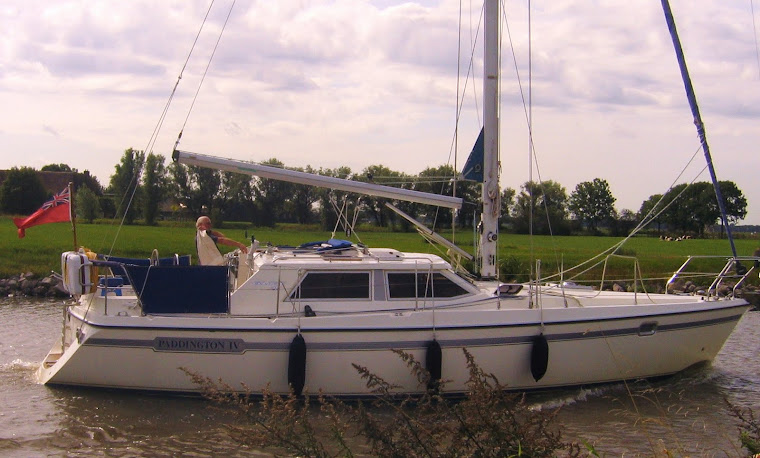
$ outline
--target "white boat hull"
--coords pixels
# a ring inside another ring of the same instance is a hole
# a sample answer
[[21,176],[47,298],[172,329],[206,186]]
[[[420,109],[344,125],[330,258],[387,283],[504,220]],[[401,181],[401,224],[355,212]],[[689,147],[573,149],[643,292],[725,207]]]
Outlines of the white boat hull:
[[[399,393],[415,393],[424,390],[392,349],[407,351],[424,364],[427,344],[435,338],[442,347],[442,376],[445,393],[464,393],[468,374],[462,349],[467,348],[486,372],[493,373],[507,389],[524,390],[597,383],[671,375],[699,362],[712,361],[748,307],[743,300],[697,301],[687,296],[681,303],[672,295],[663,297],[666,304],[593,306],[594,319],[589,319],[588,307],[563,307],[536,309],[482,307],[447,310],[427,310],[365,314],[346,316],[258,318],[242,317],[102,316],[84,319],[81,307],[71,307],[66,318],[66,351],[54,348],[40,367],[39,376],[42,383],[156,391],[191,392],[199,390],[182,368],[226,383],[242,392],[246,386],[255,392],[267,386],[274,392],[288,393],[289,346],[299,329],[306,342],[305,388],[308,392],[342,396],[366,396],[370,392],[352,364],[361,365],[399,387]],[[546,374],[536,382],[531,374],[532,339],[543,332],[550,349]]]

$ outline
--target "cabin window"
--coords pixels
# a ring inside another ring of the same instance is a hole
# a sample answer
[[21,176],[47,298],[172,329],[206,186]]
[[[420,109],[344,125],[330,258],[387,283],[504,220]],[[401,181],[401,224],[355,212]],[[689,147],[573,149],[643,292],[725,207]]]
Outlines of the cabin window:
[[370,277],[368,272],[308,272],[291,296],[292,299],[369,299],[370,291],[369,283]]
[[417,273],[387,273],[388,281],[389,295],[391,299],[426,298],[448,298],[460,296],[468,293],[468,291],[450,279],[439,273],[434,273],[432,276],[433,283],[429,281],[429,272],[419,272]]

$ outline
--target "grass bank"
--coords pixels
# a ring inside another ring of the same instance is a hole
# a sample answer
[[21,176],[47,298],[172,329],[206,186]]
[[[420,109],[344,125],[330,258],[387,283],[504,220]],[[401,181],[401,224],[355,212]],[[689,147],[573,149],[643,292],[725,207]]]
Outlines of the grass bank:
[[[120,226],[109,221],[100,221],[93,224],[77,224],[78,243],[98,252],[128,257],[148,257],[155,248],[162,257],[176,253],[195,255],[194,236],[194,222],[175,222],[154,226]],[[557,271],[557,265],[573,266],[590,258],[621,240],[615,237],[573,236],[550,237],[509,234],[500,234],[499,259],[514,276],[513,280],[526,281],[532,259],[542,259],[542,274]],[[60,271],[60,253],[73,248],[72,227],[67,223],[46,224],[29,229],[25,238],[19,239],[11,218],[4,216],[0,218],[0,248],[3,254],[0,260],[0,277],[6,277],[24,272],[46,275],[52,270]],[[634,256],[639,260],[644,278],[667,278],[690,254],[730,256],[730,248],[727,240],[707,239],[695,239],[678,242],[667,242],[655,237],[637,237],[628,241],[620,253],[629,256]],[[253,235],[263,243],[270,242],[275,245],[297,245],[308,241],[323,240],[330,237],[330,233],[312,225],[303,226],[283,224],[273,228],[248,226],[244,223],[229,223],[221,230],[229,237],[242,241]],[[359,231],[359,241],[372,247],[390,247],[405,251],[438,253],[416,233],[401,233],[369,228]],[[610,279],[632,279],[633,260],[620,259],[611,262],[606,277]],[[740,255],[751,255],[760,245],[760,240],[740,239],[735,242]],[[472,232],[460,232],[454,235],[458,245],[468,251],[473,252]],[[452,238],[450,233],[444,233],[448,238]]]

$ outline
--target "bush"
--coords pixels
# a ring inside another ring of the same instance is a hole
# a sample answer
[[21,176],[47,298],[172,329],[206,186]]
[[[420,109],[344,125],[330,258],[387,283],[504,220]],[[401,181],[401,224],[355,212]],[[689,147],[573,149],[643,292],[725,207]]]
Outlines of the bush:
[[82,186],[78,191],[75,198],[76,200],[76,205],[77,215],[85,220],[89,223],[91,223],[100,216],[101,212],[100,202],[96,194],[86,186]]
[[[527,407],[524,395],[507,392],[494,375],[484,373],[465,348],[469,371],[468,390],[463,399],[453,400],[443,397],[432,389],[417,397],[401,396],[394,392],[395,387],[363,367],[354,365],[375,398],[373,402],[349,404],[320,395],[316,396],[316,409],[311,396],[281,396],[264,389],[256,402],[247,387],[245,396],[236,395],[229,385],[183,369],[201,388],[205,397],[218,404],[236,408],[248,421],[245,426],[229,426],[230,437],[248,446],[275,448],[284,453],[303,456],[350,456],[359,453],[375,456],[517,456],[551,457],[561,452],[569,456],[579,456],[579,445],[562,442],[560,429],[552,424],[558,412],[533,411]],[[431,376],[410,354],[394,350],[406,364],[421,386],[427,386]],[[368,450],[352,451],[347,438],[362,438]]]
[[500,269],[500,279],[503,281],[516,281],[521,282],[529,280],[530,268],[517,257],[511,255],[504,258],[499,261]]

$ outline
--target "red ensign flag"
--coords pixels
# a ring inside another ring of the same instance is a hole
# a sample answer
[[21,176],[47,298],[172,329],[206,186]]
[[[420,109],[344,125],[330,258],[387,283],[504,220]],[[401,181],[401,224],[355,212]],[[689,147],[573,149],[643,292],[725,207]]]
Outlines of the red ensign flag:
[[25,237],[25,229],[34,226],[49,223],[70,221],[70,194],[69,187],[67,187],[43,204],[41,208],[31,215],[25,218],[14,218],[14,223],[18,228],[18,234],[19,238]]

